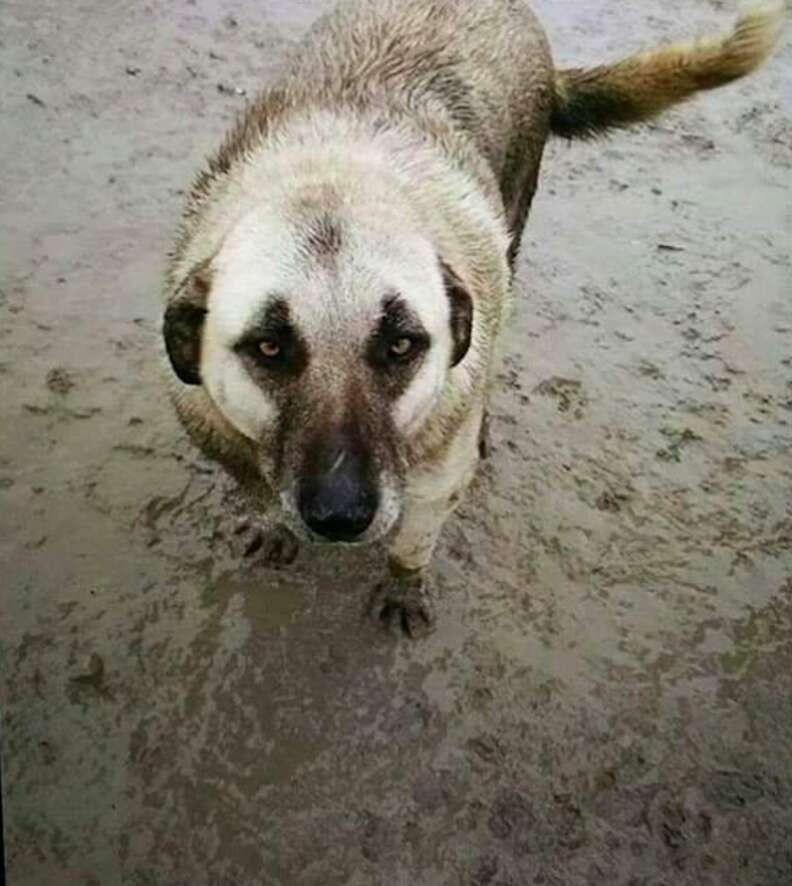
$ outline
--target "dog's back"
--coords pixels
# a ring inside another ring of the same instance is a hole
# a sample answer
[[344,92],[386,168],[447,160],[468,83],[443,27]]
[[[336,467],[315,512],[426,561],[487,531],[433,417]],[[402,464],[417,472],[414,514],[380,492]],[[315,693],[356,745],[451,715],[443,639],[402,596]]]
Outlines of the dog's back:
[[552,102],[553,66],[544,32],[525,0],[356,0],[345,2],[315,25],[304,40],[292,69],[292,77],[312,92],[320,90],[335,101],[382,101],[383,108],[400,101],[414,108],[432,106],[447,113],[457,126],[474,138],[498,177],[502,176],[513,140],[519,131],[524,136],[521,151],[525,151],[525,141],[539,142],[545,139]]
[[757,5],[743,15],[732,32],[722,37],[674,45],[589,69],[555,69],[546,37],[527,0],[345,0],[332,12],[317,21],[300,44],[284,77],[253,103],[210,164],[210,173],[227,171],[236,160],[258,147],[262,136],[276,128],[281,120],[318,109],[377,117],[383,130],[409,124],[424,137],[434,141],[486,190],[495,190],[513,238],[513,260],[534,192],[544,145],[550,132],[570,138],[596,135],[608,129],[646,120],[699,91],[721,86],[752,71],[764,61],[778,38],[783,7],[779,0]]

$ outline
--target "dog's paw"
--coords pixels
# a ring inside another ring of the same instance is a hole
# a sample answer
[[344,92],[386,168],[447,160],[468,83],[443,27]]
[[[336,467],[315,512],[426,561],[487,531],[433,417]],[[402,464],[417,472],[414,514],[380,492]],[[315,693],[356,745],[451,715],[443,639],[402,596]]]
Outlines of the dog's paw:
[[242,541],[241,548],[241,555],[247,559],[255,557],[265,564],[272,567],[287,566],[294,562],[299,552],[299,542],[296,536],[285,526],[277,526],[267,529],[253,527],[249,524],[241,524],[237,532]]
[[376,588],[372,596],[370,610],[372,618],[386,630],[398,630],[414,639],[428,635],[435,628],[435,610],[431,585],[425,575],[419,574],[400,576],[391,575]]

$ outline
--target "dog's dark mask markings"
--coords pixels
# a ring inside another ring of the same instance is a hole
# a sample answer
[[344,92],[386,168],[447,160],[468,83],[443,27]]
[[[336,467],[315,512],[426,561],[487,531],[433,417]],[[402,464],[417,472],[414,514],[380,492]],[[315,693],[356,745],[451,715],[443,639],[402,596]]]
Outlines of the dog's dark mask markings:
[[268,303],[261,316],[257,318],[236,346],[236,350],[245,363],[251,375],[259,382],[266,382],[272,380],[290,380],[298,378],[305,370],[309,361],[309,351],[306,343],[292,323],[288,304],[283,298],[276,298]]
[[430,337],[420,320],[398,294],[388,294],[383,298],[380,318],[366,345],[365,355],[366,361],[378,378],[387,396],[395,399],[406,390],[418,370],[431,343]]

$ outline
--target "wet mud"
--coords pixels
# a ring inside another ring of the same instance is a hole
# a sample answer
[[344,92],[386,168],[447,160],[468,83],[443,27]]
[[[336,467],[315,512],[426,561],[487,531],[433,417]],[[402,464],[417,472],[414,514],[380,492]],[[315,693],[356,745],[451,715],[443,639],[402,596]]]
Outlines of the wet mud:
[[[190,176],[251,93],[277,74],[285,50],[330,2],[39,2],[6,4],[0,46],[3,92],[2,185],[0,517],[3,740],[8,866],[12,886],[59,884],[227,884],[449,886],[779,886],[792,882],[792,53],[788,43],[762,74],[669,114],[653,126],[587,145],[552,143],[518,267],[516,308],[491,413],[489,454],[475,491],[447,527],[437,554],[438,622],[435,633],[415,643],[384,632],[367,618],[366,600],[384,565],[378,553],[302,550],[292,565],[273,564],[230,483],[190,448],[171,414],[160,383],[159,288],[164,256]],[[557,4],[537,2],[560,60],[590,63],[657,41],[728,25],[732,4],[699,0]]]

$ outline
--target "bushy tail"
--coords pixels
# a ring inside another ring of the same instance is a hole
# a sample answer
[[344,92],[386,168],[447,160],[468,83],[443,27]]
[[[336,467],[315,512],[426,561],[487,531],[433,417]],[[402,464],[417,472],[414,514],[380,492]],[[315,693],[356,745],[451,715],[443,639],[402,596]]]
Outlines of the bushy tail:
[[554,133],[567,138],[595,136],[611,128],[622,127],[650,119],[672,105],[685,100],[697,92],[722,86],[753,71],[763,63],[770,54],[780,35],[784,8],[783,2],[773,0],[756,5],[744,12],[729,35],[669,46],[633,56],[613,64],[586,69],[569,69],[556,71],[555,104],[551,118],[551,128]]

